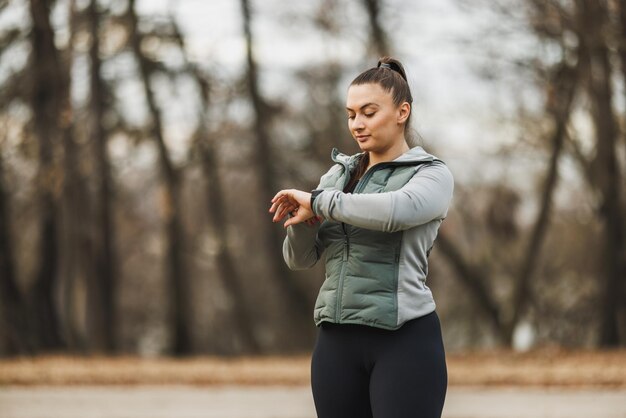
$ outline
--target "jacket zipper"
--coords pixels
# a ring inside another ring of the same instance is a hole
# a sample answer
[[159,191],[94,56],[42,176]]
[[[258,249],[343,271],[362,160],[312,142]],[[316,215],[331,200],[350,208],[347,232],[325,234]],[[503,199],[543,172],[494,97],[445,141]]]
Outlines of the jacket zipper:
[[341,302],[343,290],[343,284],[345,272],[348,256],[348,250],[349,244],[347,235],[346,235],[343,246],[342,263],[339,280],[337,292],[336,305],[335,318],[335,322],[340,323],[340,318]]
[[[341,222],[342,229],[344,234],[344,238],[342,258],[342,265],[338,284],[336,301],[335,320],[336,324],[340,322],[340,308],[343,290],[343,284],[346,265],[348,257],[349,245],[348,235],[346,230],[345,223]],[[350,179],[350,173],[348,165],[343,162],[339,162],[344,166],[344,170],[346,174],[345,180],[343,186],[341,190],[343,191],[348,183]]]

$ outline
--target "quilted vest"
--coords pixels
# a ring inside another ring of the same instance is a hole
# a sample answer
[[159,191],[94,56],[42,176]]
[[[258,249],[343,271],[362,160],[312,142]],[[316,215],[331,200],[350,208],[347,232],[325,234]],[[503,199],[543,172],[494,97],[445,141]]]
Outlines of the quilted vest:
[[[385,232],[357,227],[343,222],[324,220],[320,226],[318,237],[325,249],[325,278],[316,300],[314,310],[314,320],[317,326],[324,320],[336,323],[350,323],[365,324],[387,329],[397,329],[398,301],[397,295],[398,283],[398,271],[401,243],[404,231]],[[378,164],[370,168],[359,181],[355,187],[353,193],[379,193],[398,190],[408,182],[416,172],[416,165],[432,163],[437,158],[425,161],[391,161]],[[334,148],[331,154],[332,160],[336,163],[321,177],[318,189],[343,190],[350,178],[350,174],[357,164],[362,153],[347,156]]]

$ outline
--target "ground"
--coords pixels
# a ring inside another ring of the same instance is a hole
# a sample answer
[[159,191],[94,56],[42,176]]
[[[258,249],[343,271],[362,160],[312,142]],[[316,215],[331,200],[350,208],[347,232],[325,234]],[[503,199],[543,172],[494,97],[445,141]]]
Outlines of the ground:
[[[206,386],[140,385],[130,387],[108,386],[13,386],[0,389],[0,415],[4,418],[240,418],[316,418],[310,386]],[[626,418],[626,389],[579,388],[575,389],[562,388],[495,387],[467,387],[453,386],[448,389],[442,418]]]
[[[102,417],[113,418],[210,417],[229,418],[315,418],[315,412],[310,387],[310,354],[288,357],[252,357],[227,359],[212,357],[198,357],[183,359],[120,357],[113,358],[52,356],[31,358],[0,359],[0,416],[4,418]],[[580,417],[609,418],[626,418],[626,350],[600,351],[571,351],[559,349],[547,349],[523,353],[504,351],[477,352],[447,356],[449,385],[443,417],[454,418],[576,418]]]

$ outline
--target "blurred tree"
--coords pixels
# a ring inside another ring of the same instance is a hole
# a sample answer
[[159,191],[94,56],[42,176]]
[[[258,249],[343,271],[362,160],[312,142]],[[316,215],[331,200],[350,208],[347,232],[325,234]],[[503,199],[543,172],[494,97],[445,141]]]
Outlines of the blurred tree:
[[563,58],[577,62],[581,69],[580,94],[589,101],[579,108],[588,115],[594,130],[591,152],[584,154],[582,142],[574,128],[567,131],[568,146],[579,163],[583,178],[587,180],[589,191],[595,197],[594,203],[598,218],[604,226],[604,244],[599,250],[603,256],[601,278],[600,322],[598,342],[602,346],[614,346],[626,343],[626,261],[624,235],[626,231],[623,217],[626,209],[623,199],[622,167],[617,157],[618,138],[626,136],[623,127],[621,131],[616,121],[618,114],[613,101],[613,83],[619,76],[611,61],[620,59],[615,54],[623,50],[623,29],[624,23],[619,14],[618,3],[611,1],[578,0],[565,4],[552,0],[535,0],[531,5],[530,21],[537,36],[545,42],[559,45]]
[[558,168],[559,158],[562,153],[567,123],[571,116],[571,110],[575,95],[576,87],[580,77],[580,70],[578,66],[572,67],[564,60],[548,71],[547,83],[546,112],[553,121],[553,131],[549,143],[552,149],[544,182],[543,188],[540,192],[540,205],[520,266],[513,294],[512,316],[507,326],[505,335],[508,341],[512,341],[514,331],[524,314],[527,306],[532,297],[530,293],[530,285],[533,275],[537,268],[542,248],[547,232],[553,204],[553,196],[558,182]]
[[[615,121],[616,111],[612,103],[612,82],[617,76],[609,63],[611,51],[621,51],[615,33],[622,33],[622,20],[617,17],[616,3],[603,1],[581,0],[565,3],[554,0],[528,0],[523,3],[527,28],[540,42],[556,51],[557,61],[553,56],[534,55],[520,66],[534,71],[545,96],[545,113],[552,121],[551,154],[540,199],[539,209],[514,278],[510,303],[500,301],[489,288],[489,283],[495,283],[491,273],[493,260],[486,260],[476,263],[463,256],[460,248],[456,248],[445,227],[439,237],[442,250],[462,280],[474,295],[504,344],[511,344],[515,327],[523,319],[527,307],[534,302],[531,287],[532,277],[540,262],[552,205],[552,198],[558,178],[558,160],[566,146],[579,162],[592,194],[600,199],[597,212],[604,225],[604,267],[601,302],[599,344],[603,346],[612,346],[626,340],[626,329],[618,330],[626,325],[624,306],[624,230],[623,215],[626,211],[621,198],[622,190],[621,173],[616,148],[619,129]],[[595,129],[594,147],[591,153],[585,154],[581,142],[572,126],[572,115],[574,111],[588,113]],[[513,19],[510,2],[499,2],[495,8],[504,18]],[[591,109],[585,108],[583,98],[587,98]]]
[[386,31],[381,23],[383,19],[381,15],[381,10],[384,3],[379,0],[363,0],[363,3],[367,12],[369,20],[370,36],[370,42],[368,45],[371,52],[370,53],[380,57],[387,55],[393,55]]
[[[545,84],[545,112],[552,122],[552,132],[548,143],[551,144],[550,156],[543,186],[540,191],[539,207],[523,252],[517,262],[518,266],[513,274],[512,290],[509,300],[501,301],[490,288],[490,283],[497,282],[492,276],[496,274],[492,264],[495,258],[489,258],[479,263],[472,261],[462,254],[462,251],[449,236],[448,228],[443,228],[438,238],[438,244],[443,254],[448,260],[459,278],[473,295],[483,313],[489,320],[501,344],[512,346],[514,331],[522,319],[533,296],[530,292],[530,284],[541,254],[541,249],[547,233],[554,191],[558,181],[558,163],[563,147],[567,124],[571,116],[571,108],[581,69],[564,58],[551,67],[538,69]],[[508,234],[502,235],[503,221],[493,206],[487,222],[495,233],[493,237],[508,240],[512,237]],[[513,222],[510,226],[504,226],[511,234],[516,234]],[[514,214],[511,210],[507,210],[510,216]]]
[[130,45],[137,60],[144,93],[152,121],[152,138],[155,142],[158,150],[160,170],[165,186],[163,192],[164,196],[163,207],[165,217],[167,238],[167,274],[169,302],[169,315],[168,320],[173,340],[172,350],[174,355],[189,355],[192,351],[191,333],[190,331],[192,316],[190,301],[190,283],[183,257],[184,238],[181,222],[182,217],[179,192],[180,188],[180,174],[171,160],[164,138],[161,110],[158,106],[150,82],[153,71],[158,67],[157,63],[151,61],[142,49],[142,33],[139,31],[135,0],[129,0],[127,12],[130,35]]
[[619,323],[623,323],[622,340],[626,344],[626,299],[624,291],[626,284],[626,248],[624,240],[625,229],[623,217],[626,211],[622,196],[622,174],[617,155],[618,138],[620,134],[616,119],[616,111],[613,104],[613,81],[615,77],[615,68],[610,64],[612,51],[620,51],[620,35],[612,36],[608,34],[619,34],[622,27],[615,27],[611,22],[621,21],[610,16],[617,11],[608,1],[586,0],[577,0],[574,9],[570,14],[580,46],[578,58],[586,68],[585,89],[591,103],[590,111],[595,131],[595,155],[581,162],[589,174],[590,186],[599,197],[597,211],[604,224],[605,232],[605,242],[603,250],[605,257],[604,285],[601,307],[600,346],[616,346],[620,344],[620,336]]
[[[4,163],[5,156],[1,151],[8,140],[7,136],[8,128],[4,120],[2,130],[3,134],[0,140],[0,325],[2,336],[6,341],[8,353],[33,353],[37,346],[28,321],[28,310],[25,298],[18,284],[14,250],[15,244],[12,238],[11,224],[11,198],[5,176]],[[16,28],[3,31],[0,41],[0,55],[4,54],[7,50],[21,35],[20,30]],[[1,96],[0,105],[4,114],[9,101],[15,96],[17,92],[7,92],[7,88],[3,84]],[[8,3],[4,0],[0,5],[0,11],[4,11]]]
[[[345,70],[343,61],[336,58],[331,58],[318,64],[313,62],[295,71],[296,82],[301,85],[306,94],[307,101],[292,102],[283,108],[279,123],[296,121],[306,134],[298,138],[297,146],[290,150],[289,158],[281,158],[281,164],[277,169],[280,176],[294,180],[288,187],[313,187],[319,180],[317,173],[328,168],[332,163],[330,156],[331,148],[336,147],[346,153],[358,152],[358,148],[347,129],[347,121],[345,117],[345,97],[346,87],[343,80]],[[335,0],[325,0],[318,3],[310,20],[312,27],[308,30],[319,31],[325,49],[325,55],[331,56],[338,42],[348,37],[352,28],[342,23],[346,10],[346,4]],[[317,167],[315,175],[308,179],[303,173],[301,161],[313,161]]]
[[118,279],[117,259],[115,255],[115,226],[112,213],[112,202],[113,188],[110,163],[107,148],[108,135],[103,124],[108,101],[106,87],[101,75],[102,62],[100,48],[100,18],[101,12],[97,0],[92,0],[89,4],[87,11],[89,38],[91,42],[89,50],[90,68],[90,98],[89,109],[91,122],[90,127],[90,141],[94,146],[97,171],[97,196],[96,215],[94,224],[95,246],[95,271],[89,283],[88,323],[89,341],[94,349],[110,353],[118,350],[116,338],[118,324],[117,305],[115,297]]
[[[0,153],[0,312],[1,324],[4,335],[7,340],[9,353],[34,353],[35,347],[34,337],[27,321],[28,313],[25,300],[17,283],[10,225],[11,226],[9,208],[10,200],[5,186],[3,165],[3,157]],[[7,139],[1,138],[0,144]]]
[[[69,37],[66,48],[60,53],[63,77],[61,119],[59,128],[62,136],[63,160],[62,164],[63,176],[62,209],[60,213],[61,250],[59,254],[60,268],[60,285],[64,297],[60,305],[64,316],[62,322],[69,349],[76,349],[83,352],[87,350],[87,338],[81,331],[80,318],[78,306],[80,300],[76,290],[97,275],[94,262],[94,238],[92,232],[92,219],[93,205],[87,187],[87,179],[81,169],[81,149],[76,141],[75,122],[75,114],[70,97],[71,83],[70,74],[74,64],[74,47],[79,17],[74,0],[68,2],[69,29]],[[91,308],[96,306],[101,296],[97,293],[87,306]]]
[[54,291],[58,282],[59,244],[58,240],[59,224],[59,198],[62,172],[55,158],[55,146],[63,134],[63,128],[67,128],[69,121],[67,98],[68,81],[67,74],[63,71],[59,54],[54,43],[54,35],[49,19],[51,2],[47,0],[30,0],[29,9],[32,22],[32,48],[30,68],[32,72],[31,106],[34,114],[34,132],[38,141],[39,163],[38,182],[40,227],[38,270],[33,286],[30,301],[30,308],[34,322],[35,335],[39,337],[39,348],[47,350],[57,350],[65,347],[66,343],[62,340],[58,313],[54,301]]
[[503,185],[499,185],[494,192],[487,214],[486,222],[492,234],[500,240],[506,241],[516,239],[519,233],[519,227],[516,221],[518,217],[518,210],[521,199],[517,191],[512,188]]
[[[618,10],[617,19],[618,23],[616,29],[617,34],[616,35],[618,40],[617,43],[617,52],[619,53],[622,73],[622,79],[626,81],[626,0],[619,0],[616,6]],[[626,146],[626,135],[622,135],[624,146]],[[626,100],[626,87],[623,92]]]
[[244,296],[244,280],[236,269],[234,257],[228,246],[227,237],[227,222],[224,204],[225,198],[218,169],[218,162],[216,144],[217,139],[208,131],[208,122],[211,98],[211,79],[204,75],[201,69],[189,59],[184,37],[174,17],[170,16],[174,40],[184,59],[185,70],[195,83],[201,102],[198,113],[198,126],[194,136],[191,153],[197,153],[201,162],[206,186],[207,206],[208,217],[217,249],[214,258],[222,284],[234,302],[234,308],[232,314],[235,323],[234,332],[238,334],[242,340],[244,345],[242,351],[249,353],[258,353],[262,350],[254,331],[253,322],[254,317]]
[[[261,95],[259,88],[257,64],[253,56],[253,49],[254,41],[251,27],[253,18],[250,5],[248,0],[241,0],[241,7],[243,18],[243,29],[246,45],[246,72],[248,93],[254,110],[253,130],[256,138],[252,164],[258,174],[261,200],[261,212],[267,212],[271,199],[278,191],[276,177],[273,168],[275,157],[270,140],[269,128],[273,115],[271,109]],[[292,345],[294,349],[300,346],[302,340],[294,337],[302,334],[302,330],[310,323],[310,302],[306,293],[296,285],[296,281],[292,279],[292,273],[287,267],[282,256],[282,245],[284,238],[284,232],[276,225],[263,223],[266,227],[260,232],[265,238],[264,250],[272,252],[268,257],[270,276],[275,280],[281,295],[277,302],[283,307],[283,316],[291,328],[286,334],[292,337],[285,340],[285,347]]]

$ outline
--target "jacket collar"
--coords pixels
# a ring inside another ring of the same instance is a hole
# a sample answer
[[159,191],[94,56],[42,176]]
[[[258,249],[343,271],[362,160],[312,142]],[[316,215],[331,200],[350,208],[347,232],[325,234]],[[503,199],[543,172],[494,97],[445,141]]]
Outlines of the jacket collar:
[[[423,162],[437,160],[435,156],[426,152],[421,146],[417,145],[402,154],[392,161],[395,162]],[[352,155],[348,155],[339,151],[335,146],[331,152],[331,159],[335,162],[345,164],[351,167],[355,165],[358,162],[359,158],[365,154],[365,152],[360,152]]]

